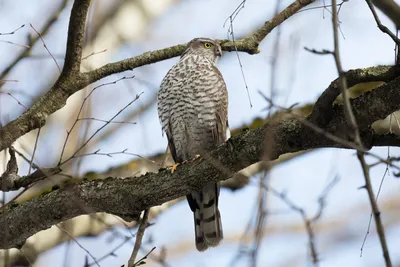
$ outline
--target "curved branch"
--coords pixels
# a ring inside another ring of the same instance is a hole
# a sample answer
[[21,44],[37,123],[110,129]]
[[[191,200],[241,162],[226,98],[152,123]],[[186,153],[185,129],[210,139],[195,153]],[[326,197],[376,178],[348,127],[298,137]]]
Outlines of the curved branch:
[[[233,174],[250,165],[257,162],[262,158],[264,145],[268,144],[268,153],[271,160],[275,159],[285,153],[325,147],[347,147],[343,144],[334,142],[323,133],[318,133],[301,121],[293,119],[271,120],[258,129],[245,131],[233,138],[210,153],[190,163],[183,165],[173,174],[168,170],[162,170],[158,173],[151,173],[138,177],[128,177],[124,179],[117,179],[110,177],[103,180],[85,181],[81,183],[69,184],[19,205],[8,205],[0,214],[0,235],[0,248],[20,247],[29,236],[52,225],[79,215],[96,212],[105,212],[114,214],[127,219],[136,220],[142,210],[158,205],[185,195],[194,190],[202,188],[205,184],[228,179]],[[400,137],[391,135],[390,139],[386,136],[381,138],[368,130],[368,125],[377,120],[384,118],[396,110],[400,110],[400,77],[397,78],[359,97],[353,101],[354,113],[362,134],[362,143],[368,148],[373,146],[388,145],[388,140],[391,140],[390,145],[399,145]],[[336,105],[333,112],[332,120],[324,130],[343,138],[347,138],[346,132],[342,132],[347,126],[342,107]]]
[[[390,67],[386,66],[378,66],[362,69],[350,70],[344,74],[347,83],[349,88],[356,85],[360,83],[374,82],[379,81],[387,82],[392,80],[400,75],[400,66],[394,66]],[[313,108],[312,114],[309,117],[310,121],[319,126],[324,127],[330,120],[333,114],[332,104],[340,94],[339,85],[339,78],[333,81],[329,86],[321,95],[316,102]],[[325,116],[320,116],[321,112]]]

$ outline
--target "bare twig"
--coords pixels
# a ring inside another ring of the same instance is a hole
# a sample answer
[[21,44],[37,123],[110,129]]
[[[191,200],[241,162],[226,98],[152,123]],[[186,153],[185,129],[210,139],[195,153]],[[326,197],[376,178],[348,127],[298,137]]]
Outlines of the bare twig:
[[19,105],[25,108],[26,109],[28,109],[27,106],[26,106],[23,104],[15,97],[10,93],[8,92],[1,92],[0,90],[0,94],[4,94],[9,96],[15,100],[18,104]]
[[1,33],[0,31],[0,36],[3,35],[12,35],[19,30],[25,26],[25,24],[22,25],[16,29],[10,32],[5,33]]
[[275,196],[282,200],[282,201],[294,211],[298,212],[301,216],[305,225],[309,241],[309,245],[311,257],[313,264],[317,266],[319,261],[315,243],[315,235],[311,224],[315,224],[322,215],[324,209],[326,204],[326,198],[331,190],[339,180],[336,176],[326,187],[320,195],[318,199],[319,206],[317,211],[313,217],[308,217],[304,209],[295,204],[293,201],[288,198],[286,192],[280,192],[273,188],[274,187],[268,186],[266,189]]
[[0,40],[0,42],[9,44],[17,46],[24,48],[30,48],[28,45],[18,44],[10,41]]
[[[94,152],[77,155],[73,156],[73,158],[86,157],[86,156],[99,155],[104,156],[113,157],[113,155],[129,155],[140,158],[147,161],[147,162],[158,165],[155,161],[152,160],[142,156],[138,154],[127,152],[128,149],[125,149],[121,151],[117,152],[110,152],[108,153],[100,152],[101,150],[99,149]],[[161,167],[160,165],[159,167]]]
[[136,236],[136,239],[134,247],[132,253],[128,262],[128,267],[134,267],[139,265],[143,260],[143,259],[138,260],[140,261],[135,262],[136,257],[141,246],[144,233],[148,225],[147,220],[148,222],[149,213],[150,209],[146,209],[143,214]]
[[305,47],[304,48],[305,50],[312,53],[320,55],[328,55],[333,54],[333,52],[325,49],[321,50],[312,49]]
[[72,156],[62,162],[59,163],[59,167],[60,166],[64,164],[74,158],[81,149],[87,145],[93,138],[93,137],[105,127],[112,122],[114,118],[115,118],[121,113],[128,107],[140,98],[140,97],[143,93],[143,92],[139,94],[132,100],[127,104],[120,110],[108,121],[102,126],[97,129],[79,148],[72,154]]
[[56,224],[57,228],[58,228],[62,231],[71,239],[83,250],[89,255],[96,264],[99,267],[100,267],[100,266],[95,257],[82,245],[70,234],[69,235],[68,231],[61,227],[57,225]]
[[90,54],[82,58],[82,61],[87,59],[92,56],[95,55],[106,52],[107,50],[108,49],[103,49],[105,50],[102,50],[98,52],[93,52]]
[[[105,259],[106,259],[111,256],[116,256],[115,252],[121,248],[128,242],[130,241],[132,237],[128,236],[126,236],[123,241],[114,248],[109,252],[103,256],[98,258],[97,261],[98,264],[99,263]],[[96,262],[92,262],[94,263],[88,263],[87,266],[89,267],[95,264],[96,264]]]
[[[62,158],[64,154],[67,143],[71,133],[78,122],[79,120],[83,120],[86,118],[80,119],[79,117],[83,110],[83,108],[86,102],[95,91],[100,88],[108,85],[112,85],[117,83],[122,80],[126,79],[130,79],[134,78],[134,76],[126,77],[125,76],[123,77],[111,82],[102,84],[93,88],[89,93],[83,100],[79,110],[76,118],[73,124],[69,130],[67,130],[67,135],[65,140],[63,146],[60,156],[59,160],[58,165],[61,165]],[[104,122],[108,124],[111,123],[110,119],[109,121],[106,121]]]
[[[22,52],[8,65],[0,75],[0,80],[3,80],[14,67],[23,59],[30,55],[31,50],[32,48],[36,43],[39,39],[39,36],[31,38],[29,44],[29,48],[28,48]],[[57,21],[61,13],[65,8],[68,2],[68,0],[62,0],[59,6],[48,20],[44,26],[40,31],[42,36],[45,36],[49,31],[49,30],[53,24]],[[0,84],[0,88],[1,86],[3,84]]]
[[339,76],[339,88],[341,93],[343,97],[343,101],[345,116],[347,121],[350,125],[351,129],[354,134],[353,138],[355,142],[358,146],[362,147],[359,130],[357,123],[354,116],[350,102],[350,98],[348,94],[347,88],[347,82],[341,64],[339,52],[338,24],[337,9],[336,4],[336,0],[332,0],[332,21],[333,25],[334,45],[334,51],[333,53],[335,61]]
[[[363,253],[363,249],[366,242],[368,236],[370,232],[370,228],[373,216],[373,213],[371,212],[368,224],[367,231],[364,237],[360,250],[360,257],[362,257]],[[384,173],[383,177],[382,177],[378,192],[376,198],[377,201],[381,190],[382,185],[385,178],[388,173],[389,169],[388,166],[390,165],[387,165],[387,166]]]
[[[92,117],[90,118],[78,118],[78,121],[87,120],[102,122],[108,122],[107,120],[99,119]],[[117,124],[128,124],[135,125],[136,123],[137,122],[121,121],[113,121],[110,123]]]
[[[350,103],[350,99],[348,95],[347,88],[347,84],[341,64],[340,59],[339,51],[338,28],[338,22],[336,6],[336,0],[332,0],[332,19],[334,39],[334,54],[336,65],[339,75],[339,87],[343,98],[344,110],[346,119],[350,126],[353,132],[353,136],[354,141],[358,146],[363,147],[358,126]],[[369,167],[366,163],[363,152],[359,150],[357,152],[357,156],[360,162],[363,172],[366,184],[365,187],[367,191],[369,198],[376,225],[377,230],[386,264],[387,267],[392,267],[391,259],[390,258],[386,240],[385,235],[384,228],[381,220],[380,213],[374,194],[372,187],[370,178]]]
[[245,6],[246,0],[243,0],[239,5],[233,12],[225,21],[223,27],[225,27],[227,22],[229,21],[230,26],[228,28],[228,39],[230,39],[230,37],[233,43],[235,48],[235,52],[237,57],[241,72],[244,83],[246,89],[250,107],[252,107],[252,104],[248,86],[247,83],[243,68],[238,51],[238,50],[235,44],[235,39],[234,28],[233,24],[235,19],[240,12]]
[[60,73],[61,73],[61,69],[58,64],[56,60],[48,48],[46,44],[43,39],[42,35],[34,28],[32,24],[30,24],[30,26],[36,33],[39,37],[42,42],[43,45],[49,54],[52,58],[56,65]]
[[367,191],[369,197],[370,203],[374,218],[376,226],[376,228],[380,241],[385,261],[387,267],[391,267],[394,265],[392,265],[389,253],[385,236],[384,228],[381,220],[379,208],[376,201],[372,187],[372,186],[369,173],[369,167],[366,162],[365,159],[362,154],[358,153],[358,157],[360,161],[365,178],[366,183],[364,187]]
[[40,134],[41,128],[39,128],[38,131],[35,142],[34,147],[32,154],[31,160],[30,161],[28,175],[32,174],[31,173],[33,163],[35,154],[37,147],[38,142]]
[[144,260],[146,260],[149,256],[156,248],[157,247],[153,247],[149,252],[134,264],[133,266],[136,266],[134,267],[141,265],[145,263]]
[[0,79],[0,83],[13,82],[18,82],[18,80],[17,80],[3,79],[1,81]]

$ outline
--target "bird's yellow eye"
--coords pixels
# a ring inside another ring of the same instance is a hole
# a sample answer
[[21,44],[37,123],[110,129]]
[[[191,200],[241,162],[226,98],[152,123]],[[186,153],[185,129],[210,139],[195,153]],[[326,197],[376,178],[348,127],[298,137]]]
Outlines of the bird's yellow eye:
[[204,45],[205,48],[211,48],[212,44],[208,42],[205,42]]

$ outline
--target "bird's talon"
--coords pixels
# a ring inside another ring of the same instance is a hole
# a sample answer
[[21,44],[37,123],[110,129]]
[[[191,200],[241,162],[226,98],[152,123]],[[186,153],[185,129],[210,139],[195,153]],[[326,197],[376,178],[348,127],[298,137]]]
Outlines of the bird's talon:
[[179,165],[182,165],[179,163],[177,163],[173,165],[169,167],[167,167],[171,170],[171,174],[173,174],[176,170]]

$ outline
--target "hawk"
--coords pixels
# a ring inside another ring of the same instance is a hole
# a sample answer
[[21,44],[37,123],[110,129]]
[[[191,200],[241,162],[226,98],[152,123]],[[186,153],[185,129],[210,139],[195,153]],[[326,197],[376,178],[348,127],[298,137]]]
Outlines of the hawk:
[[[158,113],[163,129],[167,136],[169,149],[176,164],[195,158],[199,154],[207,153],[229,138],[228,115],[228,92],[222,75],[215,64],[221,56],[222,51],[219,42],[206,38],[197,38],[190,41],[178,62],[168,72],[162,81],[157,99]],[[190,207],[194,215],[196,250],[203,251],[210,247],[218,246],[223,237],[220,213],[218,207],[218,200],[220,189],[219,183],[212,183],[207,185],[201,190],[192,192],[186,196]]]

